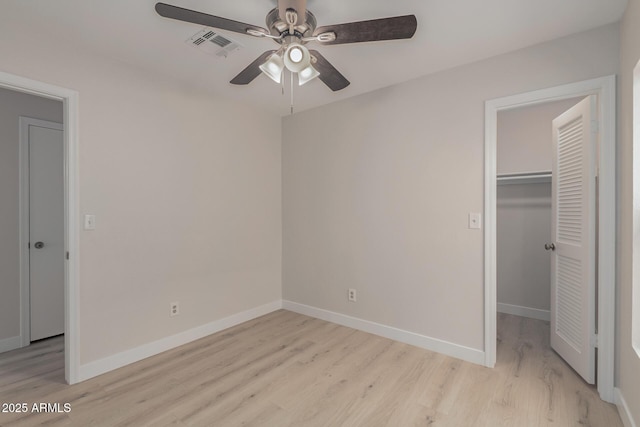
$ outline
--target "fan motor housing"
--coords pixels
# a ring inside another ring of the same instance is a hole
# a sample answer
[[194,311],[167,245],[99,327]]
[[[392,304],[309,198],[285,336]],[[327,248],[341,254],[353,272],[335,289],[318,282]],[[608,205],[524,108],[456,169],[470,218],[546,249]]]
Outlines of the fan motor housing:
[[[315,16],[308,10],[305,11],[305,20],[302,22],[298,16],[298,22],[294,27],[294,34],[290,34],[289,25],[281,19],[278,8],[275,8],[266,15],[266,25],[272,35],[277,37],[284,35],[283,39],[274,39],[277,43],[282,44],[291,37],[294,37],[300,39],[311,36],[316,28],[317,24]],[[300,40],[299,42],[303,44],[307,43]]]

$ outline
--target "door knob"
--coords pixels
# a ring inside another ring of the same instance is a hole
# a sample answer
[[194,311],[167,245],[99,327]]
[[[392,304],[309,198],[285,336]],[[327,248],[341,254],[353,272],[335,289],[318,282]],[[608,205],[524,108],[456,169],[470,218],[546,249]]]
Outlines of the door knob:
[[555,251],[555,244],[554,243],[550,243],[545,244],[545,250],[550,250]]
[[40,249],[43,248],[44,244],[43,242],[39,241],[35,243],[34,246],[36,249]]

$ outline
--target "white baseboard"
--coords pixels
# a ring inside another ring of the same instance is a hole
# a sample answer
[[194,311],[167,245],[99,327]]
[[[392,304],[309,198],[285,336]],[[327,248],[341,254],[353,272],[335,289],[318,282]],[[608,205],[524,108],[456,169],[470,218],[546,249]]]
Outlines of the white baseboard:
[[536,319],[541,320],[550,321],[550,311],[515,305],[501,303],[497,303],[497,312],[503,313]]
[[625,427],[637,427],[637,425],[634,421],[629,408],[626,401],[623,396],[621,391],[619,388],[615,388],[615,395],[616,405],[621,418]]
[[227,317],[159,340],[92,362],[79,366],[78,382],[91,378],[163,352],[188,343],[231,327],[267,314],[282,308],[282,301],[278,300],[273,302],[238,313]]
[[14,337],[7,338],[3,339],[0,339],[0,353],[6,352],[9,351],[23,347],[22,346],[22,340],[21,336],[16,336]]
[[363,331],[394,340],[405,343],[467,361],[476,364],[483,365],[485,356],[483,351],[467,347],[400,329],[334,312],[290,301],[283,300],[282,308],[291,311]]

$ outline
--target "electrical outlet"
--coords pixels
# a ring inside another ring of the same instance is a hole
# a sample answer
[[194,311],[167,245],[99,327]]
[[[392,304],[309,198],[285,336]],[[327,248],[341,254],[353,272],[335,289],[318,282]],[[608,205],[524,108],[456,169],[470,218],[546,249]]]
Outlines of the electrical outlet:
[[351,302],[356,302],[356,290],[351,288],[349,289],[348,290],[348,300]]
[[174,302],[170,303],[170,315],[171,317],[179,315],[179,302]]

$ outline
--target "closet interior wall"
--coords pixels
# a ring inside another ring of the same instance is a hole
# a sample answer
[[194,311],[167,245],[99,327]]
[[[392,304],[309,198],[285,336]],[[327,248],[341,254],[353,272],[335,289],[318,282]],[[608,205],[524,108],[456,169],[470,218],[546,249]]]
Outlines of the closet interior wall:
[[497,170],[498,174],[497,191],[497,293],[498,311],[537,319],[550,320],[550,258],[543,245],[551,240],[551,178],[549,174],[552,166],[552,120],[577,103],[581,99],[577,98],[498,112]]

